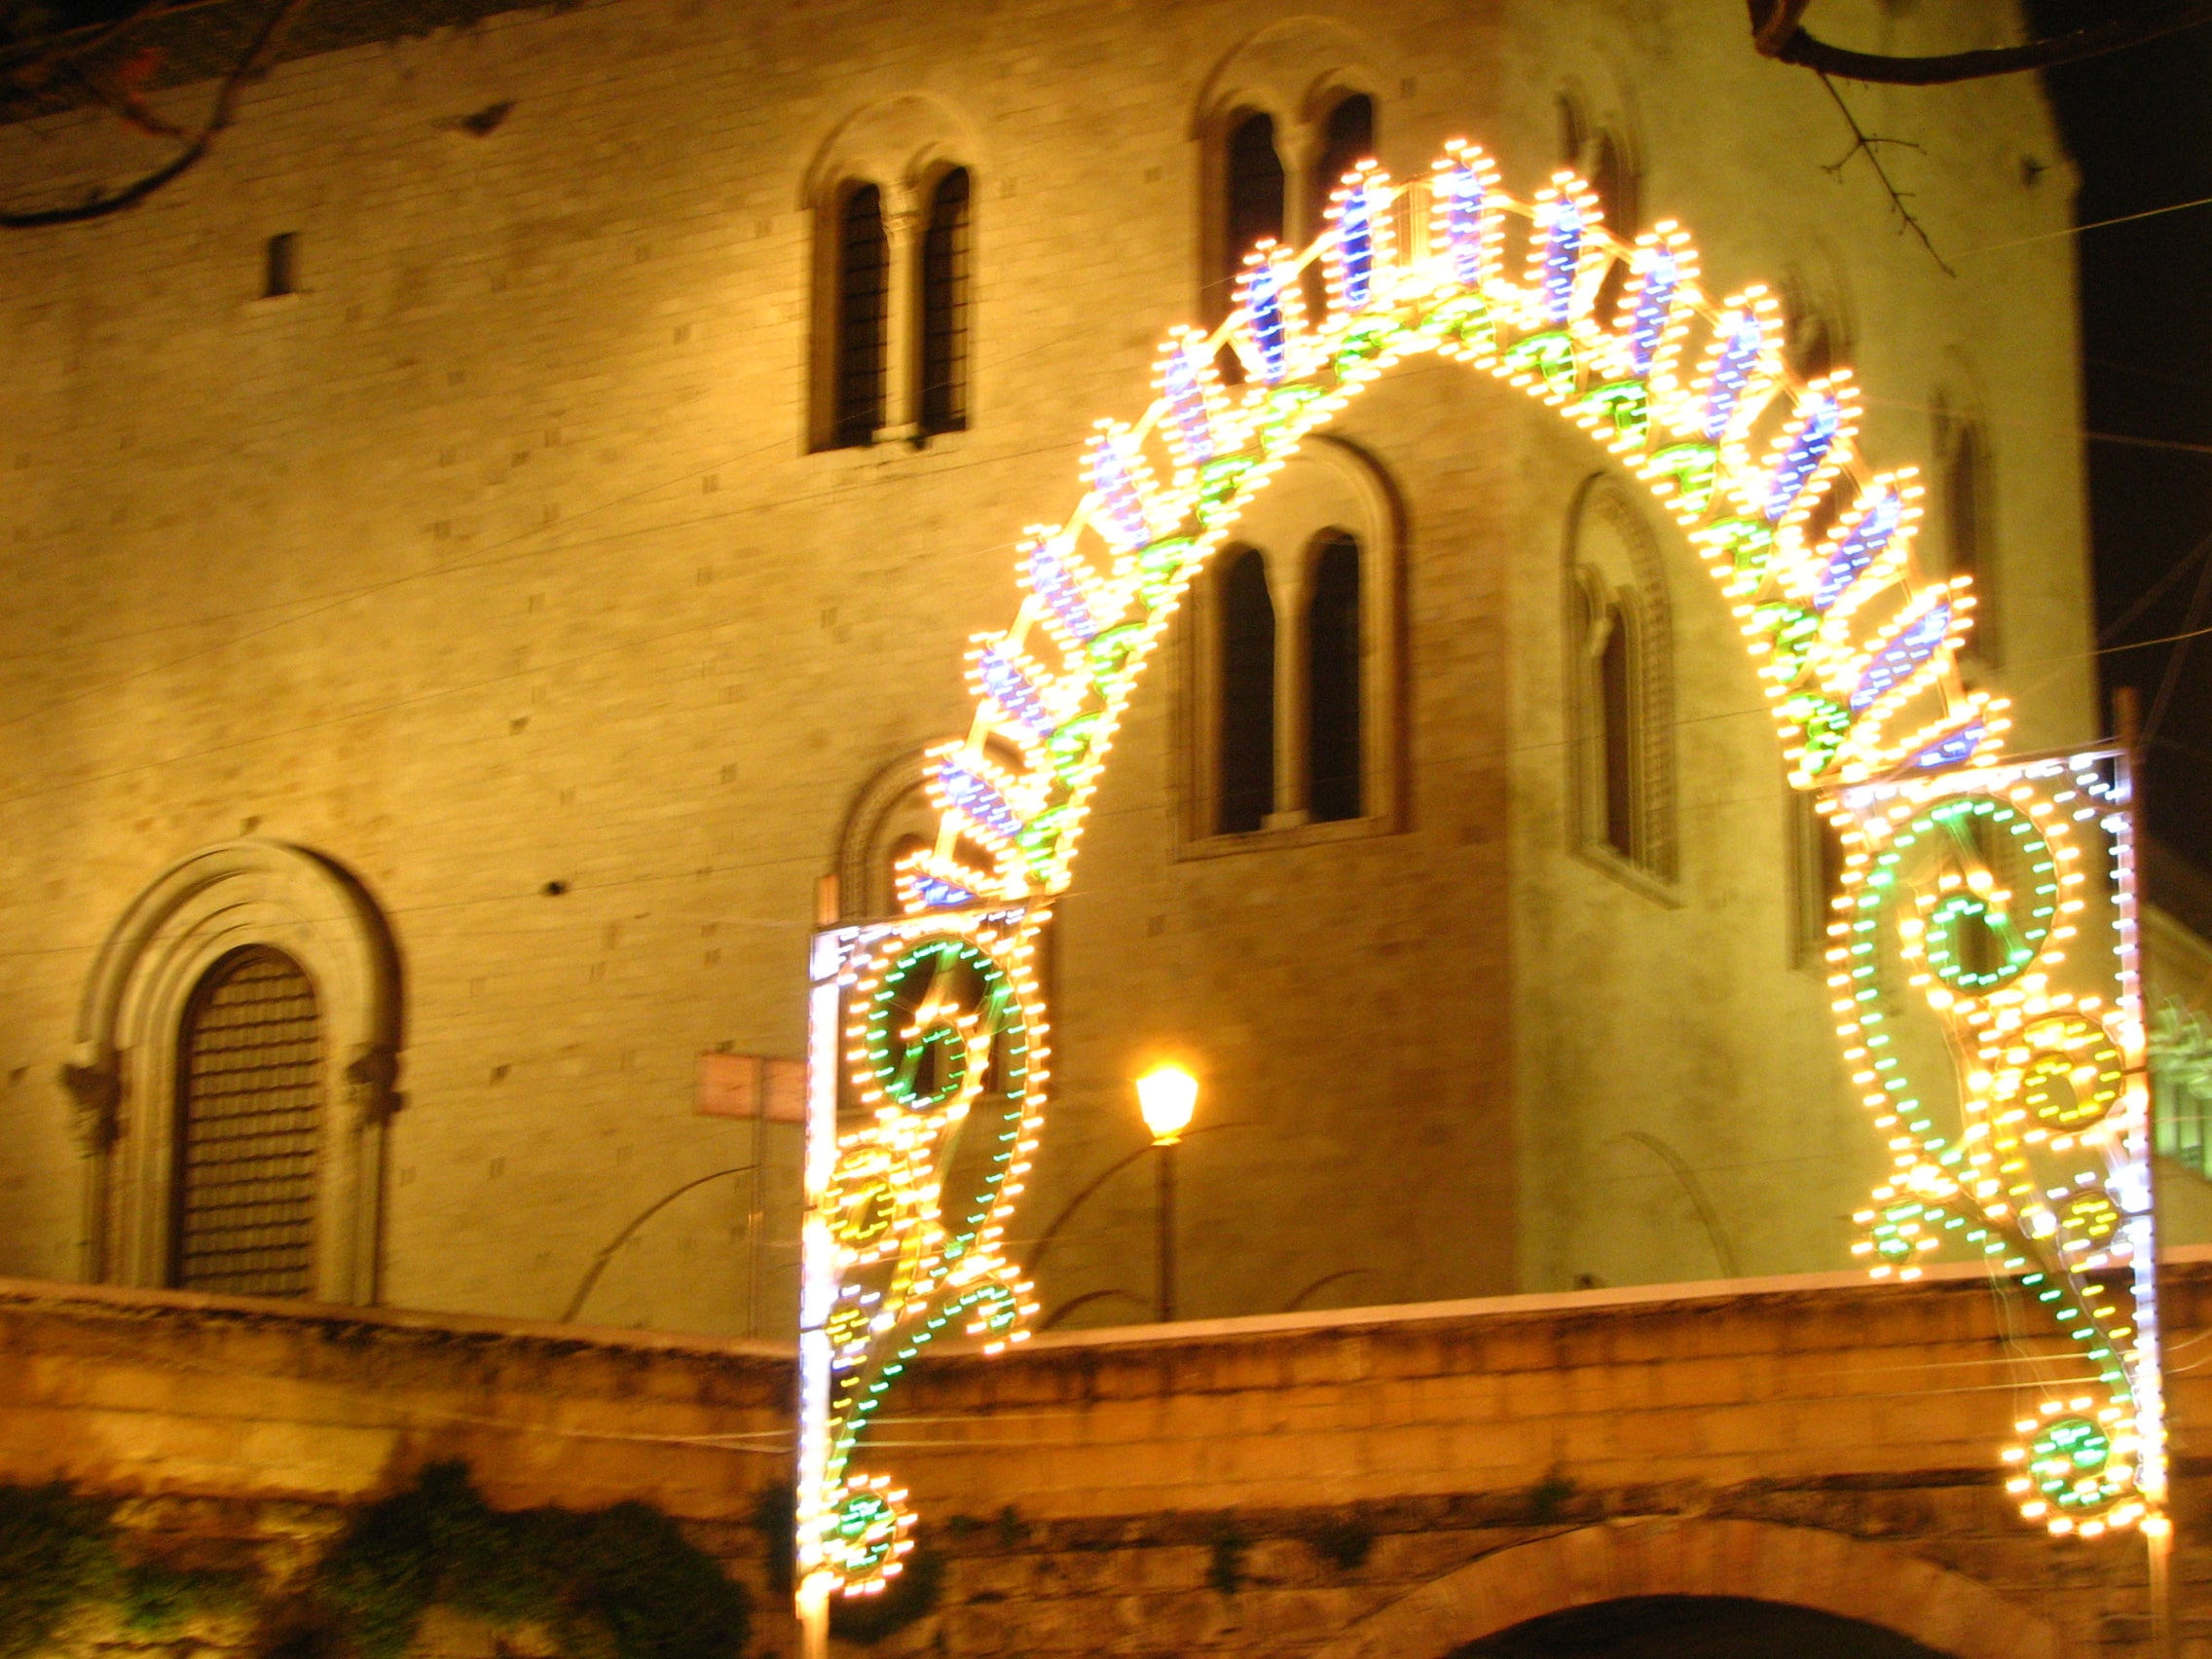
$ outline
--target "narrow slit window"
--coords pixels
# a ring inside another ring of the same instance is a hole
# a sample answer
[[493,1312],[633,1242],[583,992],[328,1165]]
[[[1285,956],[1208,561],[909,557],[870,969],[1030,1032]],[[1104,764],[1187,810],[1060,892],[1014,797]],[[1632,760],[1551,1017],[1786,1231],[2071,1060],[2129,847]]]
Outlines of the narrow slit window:
[[1250,547],[1235,555],[1221,583],[1221,678],[1219,703],[1219,779],[1217,830],[1224,834],[1259,830],[1273,809],[1275,712],[1275,620],[1264,555]]
[[297,269],[298,234],[286,232],[275,235],[268,239],[265,249],[264,276],[264,298],[276,298],[297,293]]
[[889,292],[888,247],[878,188],[870,184],[855,187],[846,198],[839,224],[835,334],[833,447],[851,447],[868,444],[885,422],[886,329]]
[[177,1287],[227,1294],[296,1298],[312,1296],[315,1193],[321,1125],[319,1019],[313,988],[296,962],[272,948],[253,946],[231,953],[208,970],[190,1001],[179,1037],[171,1282]]
[[922,428],[931,434],[964,430],[968,424],[970,179],[966,169],[953,169],[940,181],[934,193],[923,247],[921,281],[922,317],[920,416]]
[[1362,621],[1360,547],[1349,534],[1331,532],[1322,538],[1315,558],[1309,606],[1307,663],[1307,747],[1309,818],[1316,823],[1357,819],[1363,812],[1362,677]]
[[1605,843],[1624,858],[1635,860],[1638,850],[1636,829],[1636,730],[1632,648],[1626,614],[1618,605],[1610,605],[1604,611],[1604,638],[1597,656],[1598,709],[1602,731],[1601,756],[1604,833]]
[[1995,608],[1989,586],[1986,483],[1988,455],[1986,437],[1977,422],[1955,421],[1949,435],[1942,484],[1948,573],[1971,577],[1976,603],[1972,649],[1984,663],[1994,663],[1999,656]]

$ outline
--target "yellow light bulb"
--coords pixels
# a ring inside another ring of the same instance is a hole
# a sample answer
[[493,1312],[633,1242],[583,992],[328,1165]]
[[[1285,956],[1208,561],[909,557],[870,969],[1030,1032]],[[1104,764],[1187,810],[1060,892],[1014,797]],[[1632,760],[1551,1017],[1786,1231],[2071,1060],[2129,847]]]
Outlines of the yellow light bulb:
[[1182,1067],[1170,1063],[1159,1065],[1135,1081],[1141,1114],[1157,1145],[1174,1144],[1193,1120],[1198,1089],[1198,1079]]

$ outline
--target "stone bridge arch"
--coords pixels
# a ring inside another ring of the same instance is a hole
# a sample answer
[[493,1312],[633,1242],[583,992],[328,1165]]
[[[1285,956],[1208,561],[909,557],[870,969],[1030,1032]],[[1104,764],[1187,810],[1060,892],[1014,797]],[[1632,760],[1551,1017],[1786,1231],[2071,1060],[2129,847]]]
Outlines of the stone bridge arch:
[[1896,1546],[1858,1539],[1825,1530],[1753,1521],[1657,1518],[1588,1526],[1485,1555],[1384,1606],[1314,1652],[1311,1659],[1445,1659],[1467,1644],[1549,1614],[1637,1596],[1702,1596],[1751,1599],[1806,1608],[1881,1627],[1958,1659],[2056,1659],[2065,1650],[2057,1627],[1973,1578],[1936,1565]]

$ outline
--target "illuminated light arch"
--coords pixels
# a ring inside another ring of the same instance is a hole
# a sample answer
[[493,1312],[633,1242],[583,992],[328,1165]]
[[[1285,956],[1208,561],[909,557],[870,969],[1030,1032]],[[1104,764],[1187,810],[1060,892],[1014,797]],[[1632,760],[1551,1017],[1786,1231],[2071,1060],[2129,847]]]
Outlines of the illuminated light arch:
[[[2086,1335],[2078,1366],[2007,1449],[2025,1514],[2090,1534],[2140,1520],[2163,1538],[2164,1465],[2148,1191],[2147,1122],[2123,763],[2111,754],[2008,760],[2005,704],[1963,683],[1955,664],[1974,604],[1969,579],[1925,580],[1911,560],[1920,491],[1910,470],[1869,473],[1856,456],[1857,392],[1847,370],[1797,383],[1786,374],[1777,304],[1757,285],[1716,301],[1703,291],[1689,236],[1668,220],[1626,244],[1609,235],[1584,182],[1563,171],[1526,203],[1510,198],[1482,151],[1456,140],[1425,178],[1396,186],[1371,162],[1345,175],[1320,235],[1303,255],[1264,242],[1247,258],[1232,313],[1212,334],[1174,329],[1156,361],[1156,400],[1134,424],[1101,420],[1085,451],[1083,499],[1064,524],[1031,527],[1020,545],[1021,607],[1009,629],[974,639],[967,663],[978,709],[969,735],[932,750],[928,774],[940,832],[900,863],[900,918],[827,929],[815,941],[801,1340],[800,1605],[815,1629],[829,1594],[880,1590],[905,1545],[903,1495],[852,1466],[866,1420],[900,1370],[940,1331],[1019,1341],[1029,1290],[998,1246],[1034,1142],[1046,1075],[1045,1016],[1027,961],[1067,874],[1113,736],[1146,660],[1202,565],[1301,441],[1398,360],[1431,350],[1489,372],[1574,422],[1620,461],[1681,525],[1731,603],[1770,701],[1794,783],[1838,818],[1848,853],[1829,956],[1839,1036],[1897,1168],[1862,1220],[1875,1272],[1912,1276],[1923,1254],[1955,1236],[2049,1303],[2057,1329]],[[1906,1085],[1911,1057],[1964,1053],[1948,1106]],[[2110,885],[2090,917],[2082,842],[2106,848]],[[1307,316],[1304,268],[1319,259],[1328,278],[1322,314]],[[1614,263],[1628,267],[1613,316],[1595,313]],[[1507,259],[1508,222],[1528,225],[1518,270]],[[1225,347],[1243,370],[1235,388],[1216,373]],[[2013,857],[2015,824],[2048,856]],[[2099,1167],[2059,1178],[2051,1161]]]

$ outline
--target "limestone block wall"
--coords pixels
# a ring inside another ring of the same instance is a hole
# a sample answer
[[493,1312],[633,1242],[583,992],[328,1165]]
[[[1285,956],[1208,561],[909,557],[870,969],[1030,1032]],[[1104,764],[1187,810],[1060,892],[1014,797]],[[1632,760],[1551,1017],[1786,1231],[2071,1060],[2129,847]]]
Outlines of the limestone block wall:
[[[1340,85],[1376,97],[1382,160],[1403,174],[1460,133],[1483,138],[1523,192],[1561,162],[1556,94],[1569,92],[1635,150],[1644,207],[1694,227],[1715,289],[1788,276],[1815,249],[1870,387],[1868,446],[1886,461],[1921,458],[1937,386],[1984,373],[1999,442],[1997,601],[2032,680],[2022,735],[2046,742],[2085,728],[2080,521],[2066,244],[2044,241],[1950,279],[1891,228],[1881,197],[1820,173],[1840,140],[1818,84],[1751,55],[1738,15],[1698,4],[1140,5],[724,7],[605,0],[295,58],[247,91],[241,120],[205,166],[125,219],[10,240],[0,290],[0,1268],[54,1278],[82,1271],[86,1227],[64,1066],[83,979],[115,920],[163,869],[207,845],[254,836],[311,848],[354,875],[391,925],[407,1029],[386,1159],[381,1299],[404,1307],[549,1318],[622,1224],[682,1184],[751,1161],[750,1127],[693,1111],[697,1053],[798,1054],[804,940],[855,798],[885,765],[964,725],[963,645],[1013,613],[1012,547],[1022,527],[1068,511],[1090,423],[1143,407],[1154,343],[1199,311],[1212,117],[1269,99],[1290,129]],[[1717,605],[1679,546],[1683,889],[1669,904],[1596,872],[1566,848],[1560,541],[1572,499],[1604,457],[1488,383],[1416,364],[1346,419],[1403,513],[1403,812],[1386,833],[1184,861],[1175,827],[1189,806],[1170,651],[1138,699],[1057,943],[1061,1091],[1017,1240],[1135,1143],[1126,1060],[1164,1034],[1198,1046],[1213,1134],[1190,1144],[1186,1304],[1196,1313],[1266,1311],[1342,1271],[1323,1300],[1382,1302],[1714,1272],[1681,1192],[1628,1132],[1655,1134],[1704,1173],[1748,1272],[1830,1263],[1871,1150],[1834,1096],[1817,986],[1788,977],[1780,767]],[[809,453],[817,179],[857,123],[882,119],[976,175],[972,428],[930,441]],[[608,1270],[588,1313],[612,1324],[778,1330],[793,1306],[795,1137],[777,1127],[756,1307],[743,1181],[703,1184],[657,1218]],[[2032,238],[2065,223],[2064,168],[2034,88],[2010,81],[1891,103],[1883,129],[1931,143],[1915,204],[1947,242]],[[1140,1280],[1150,1209],[1139,1182],[1106,1189],[1043,1272],[1048,1308]],[[89,110],[0,129],[0,188],[129,167],[138,139]],[[297,233],[299,293],[257,298],[266,238]],[[125,1136],[168,1108],[125,1101]],[[511,103],[485,136],[461,118]]]
[[[1524,1620],[1621,1596],[1723,1594],[1793,1604],[1878,1624],[1960,1659],[2149,1653],[2141,1540],[2054,1540],[2018,1518],[1994,1456],[2014,1415],[2066,1376],[2049,1343],[1978,1272],[1939,1268],[1909,1288],[1820,1275],[1050,1335],[1001,1356],[942,1354],[910,1370],[882,1415],[866,1463],[911,1488],[936,1596],[886,1634],[844,1654],[1309,1654],[1321,1659],[1436,1659]],[[657,1502],[756,1587],[762,1652],[788,1652],[791,1633],[766,1590],[765,1539],[749,1523],[759,1490],[788,1477],[789,1358],[765,1346],[10,1282],[0,1286],[0,1482],[64,1478],[129,1500],[123,1518],[150,1546],[252,1567],[272,1585],[313,1561],[354,1504],[404,1483],[428,1459],[465,1456],[495,1504]],[[2174,1254],[2163,1272],[2177,1483],[2177,1626],[2185,1655],[2212,1650],[2205,1343],[2212,1330],[2212,1252]],[[444,1623],[424,1652],[486,1653],[489,1632]]]
[[[788,1616],[769,1585],[766,1542],[753,1521],[759,1492],[789,1481],[792,1367],[787,1350],[768,1344],[298,1306],[172,1292],[135,1291],[0,1280],[0,1485],[72,1482],[81,1493],[122,1499],[115,1516],[134,1557],[247,1573],[265,1609],[281,1605],[344,1528],[349,1510],[408,1486],[425,1463],[461,1458],[493,1507],[594,1509],[635,1499],[660,1507],[754,1592],[756,1637],[763,1653],[786,1644]],[[147,1635],[143,1651],[262,1655],[282,1629],[253,1611],[194,1616],[188,1628]],[[441,1615],[425,1629],[424,1659],[477,1659],[490,1652],[485,1629]],[[118,1653],[109,1623],[90,1614],[69,1630],[71,1652]]]

